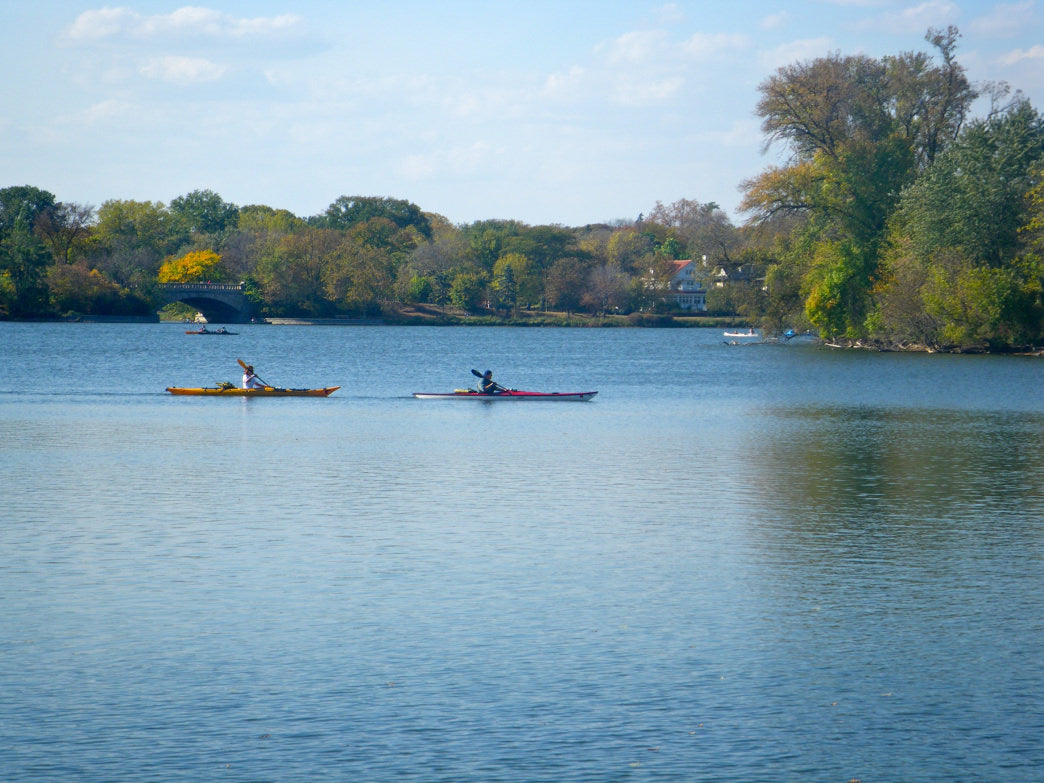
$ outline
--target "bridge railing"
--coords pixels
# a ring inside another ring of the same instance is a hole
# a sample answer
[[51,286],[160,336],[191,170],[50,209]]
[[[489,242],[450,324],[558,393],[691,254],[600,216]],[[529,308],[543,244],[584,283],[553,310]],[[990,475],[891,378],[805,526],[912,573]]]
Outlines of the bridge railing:
[[171,290],[177,289],[180,290],[219,291],[228,291],[241,292],[245,290],[245,284],[241,283],[237,284],[221,284],[199,283],[167,283],[165,284],[160,284],[160,288]]

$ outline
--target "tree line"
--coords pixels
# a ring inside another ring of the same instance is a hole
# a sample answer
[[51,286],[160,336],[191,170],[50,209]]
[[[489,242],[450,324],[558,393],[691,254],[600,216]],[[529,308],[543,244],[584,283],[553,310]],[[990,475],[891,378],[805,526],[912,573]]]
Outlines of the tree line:
[[[556,225],[534,226],[511,220],[486,220],[458,226],[407,201],[388,197],[341,196],[321,214],[305,218],[263,205],[235,206],[209,190],[196,190],[169,203],[110,200],[97,209],[58,202],[52,194],[31,186],[0,188],[0,315],[13,318],[50,317],[74,314],[147,314],[155,311],[158,285],[181,282],[242,283],[262,316],[324,317],[377,315],[406,305],[429,304],[508,316],[522,308],[598,314],[666,309],[661,290],[673,272],[671,261],[701,247],[727,267],[742,244],[741,233],[717,205],[682,200],[670,205],[657,204],[645,219],[572,228]],[[716,309],[731,312],[735,306],[722,294]]]
[[[510,316],[522,308],[586,313],[671,312],[662,295],[677,259],[693,259],[706,287],[709,313],[738,314],[770,331],[810,328],[829,340],[950,350],[1023,348],[1044,343],[1044,122],[1029,101],[1003,84],[971,85],[956,58],[957,29],[927,31],[932,50],[875,58],[836,54],[783,67],[761,84],[757,107],[767,145],[782,144],[789,154],[787,164],[767,169],[743,184],[745,224],[736,227],[716,203],[684,199],[655,207],[636,219],[576,227],[492,219],[459,226],[408,201],[383,196],[341,196],[321,214],[305,217],[263,205],[235,206],[209,190],[198,190],[164,203],[112,200],[97,207],[59,202],[52,193],[27,185],[0,189],[0,318],[26,318],[89,314],[143,314],[155,311],[157,286],[165,282],[241,282],[263,316],[372,316],[412,305],[431,305]],[[989,105],[983,117],[970,116],[977,99]]]

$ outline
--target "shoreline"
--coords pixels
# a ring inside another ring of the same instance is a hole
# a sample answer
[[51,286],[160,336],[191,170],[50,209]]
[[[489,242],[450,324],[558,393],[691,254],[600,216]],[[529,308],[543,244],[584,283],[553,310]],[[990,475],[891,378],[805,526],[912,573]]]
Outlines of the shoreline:
[[[563,314],[526,311],[515,317],[505,317],[489,314],[478,315],[429,308],[404,310],[377,317],[271,317],[258,320],[252,325],[293,326],[399,326],[561,328],[693,328],[714,329],[749,328],[749,322],[737,316],[683,316],[667,314],[639,313],[620,315],[595,316],[583,314]],[[1008,355],[1044,358],[1044,346],[1030,346],[999,350],[983,346],[963,347],[932,346],[920,343],[885,343],[871,340],[825,339],[815,338],[820,346],[840,350],[885,353],[934,353],[952,355]],[[119,323],[136,324],[147,323],[184,324],[182,319],[162,319],[156,314],[151,316],[82,315],[33,319],[2,319],[12,323]]]

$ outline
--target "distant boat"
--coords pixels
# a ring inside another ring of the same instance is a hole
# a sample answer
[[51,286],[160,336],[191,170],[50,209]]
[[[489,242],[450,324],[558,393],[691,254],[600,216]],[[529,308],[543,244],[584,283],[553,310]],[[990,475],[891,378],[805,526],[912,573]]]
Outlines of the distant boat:
[[216,335],[234,335],[239,333],[229,332],[223,328],[213,331],[202,328],[198,330],[186,330],[185,334]]
[[793,329],[788,329],[780,335],[775,337],[764,337],[752,329],[746,332],[724,332],[725,339],[724,342],[727,345],[745,345],[785,343],[796,337],[812,337],[811,332],[798,333]]

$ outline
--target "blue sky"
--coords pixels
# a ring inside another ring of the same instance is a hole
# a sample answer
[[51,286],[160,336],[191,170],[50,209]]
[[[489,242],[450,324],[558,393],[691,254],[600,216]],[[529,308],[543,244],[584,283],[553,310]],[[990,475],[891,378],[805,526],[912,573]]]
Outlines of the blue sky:
[[874,56],[929,49],[924,32],[954,23],[963,33],[956,54],[973,82],[1006,81],[1044,111],[1044,6],[1034,0],[1007,2],[824,0],[797,2],[482,0],[329,2],[323,0],[155,2],[0,1],[0,56],[7,79],[0,93],[0,187],[27,184],[50,190],[61,201],[98,206],[109,198],[166,202],[198,188],[210,188],[235,205],[264,204],[306,216],[320,213],[341,194],[403,198],[459,224],[493,217],[572,226],[627,218],[682,198],[719,203],[739,223],[740,184],[778,160],[781,149],[766,152],[755,111],[758,85],[780,66],[837,52]]

